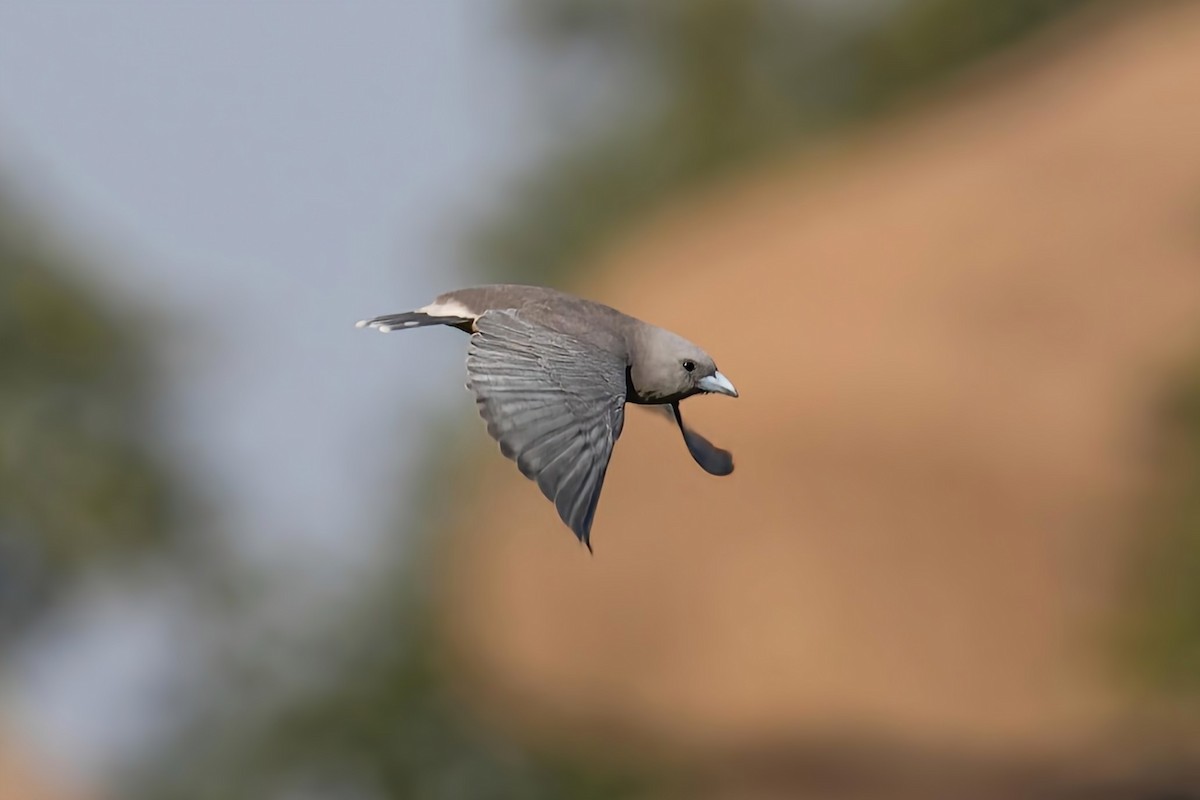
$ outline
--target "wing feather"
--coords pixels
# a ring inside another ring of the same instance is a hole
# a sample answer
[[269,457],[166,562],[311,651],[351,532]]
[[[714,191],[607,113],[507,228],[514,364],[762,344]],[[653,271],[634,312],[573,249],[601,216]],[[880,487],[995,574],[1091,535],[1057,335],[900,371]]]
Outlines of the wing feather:
[[477,319],[467,358],[468,382],[490,435],[498,441],[502,454],[515,461],[523,475],[535,481],[544,495],[553,502],[560,517],[590,549],[590,532],[612,449],[624,426],[625,357],[521,318],[518,311],[488,311]]

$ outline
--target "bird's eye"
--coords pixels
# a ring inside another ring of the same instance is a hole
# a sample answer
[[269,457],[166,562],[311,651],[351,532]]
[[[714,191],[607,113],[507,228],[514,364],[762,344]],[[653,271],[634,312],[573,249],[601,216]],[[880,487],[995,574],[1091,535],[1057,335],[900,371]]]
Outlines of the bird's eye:
[[689,373],[694,371],[696,367],[695,362],[690,360],[685,360],[682,364],[683,368]]

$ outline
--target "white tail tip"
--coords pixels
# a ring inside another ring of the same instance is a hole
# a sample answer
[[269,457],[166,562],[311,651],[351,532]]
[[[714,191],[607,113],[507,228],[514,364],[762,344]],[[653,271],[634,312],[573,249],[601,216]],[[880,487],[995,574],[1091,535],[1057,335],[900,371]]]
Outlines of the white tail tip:
[[355,327],[360,329],[365,327],[369,324],[369,320],[365,319],[356,322]]

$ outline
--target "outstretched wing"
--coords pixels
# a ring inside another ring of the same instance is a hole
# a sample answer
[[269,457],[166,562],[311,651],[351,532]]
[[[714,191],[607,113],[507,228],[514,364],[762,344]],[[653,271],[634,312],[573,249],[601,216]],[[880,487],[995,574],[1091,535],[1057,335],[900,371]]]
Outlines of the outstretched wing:
[[611,453],[624,425],[625,357],[525,320],[516,311],[490,311],[477,318],[467,357],[468,382],[490,435],[498,441],[502,454],[515,461],[523,474],[536,482],[544,495],[554,503],[562,520],[590,548],[590,531]]
[[667,405],[645,405],[640,407],[661,415],[676,424],[681,432],[686,446],[693,459],[709,474],[717,476],[726,476],[734,471],[733,455],[728,451],[718,447],[684,423],[678,402]]
[[695,461],[708,473],[717,476],[725,476],[731,474],[734,468],[733,458],[730,452],[716,446],[684,423],[678,402],[674,402],[670,407],[674,418],[681,432],[687,448]]

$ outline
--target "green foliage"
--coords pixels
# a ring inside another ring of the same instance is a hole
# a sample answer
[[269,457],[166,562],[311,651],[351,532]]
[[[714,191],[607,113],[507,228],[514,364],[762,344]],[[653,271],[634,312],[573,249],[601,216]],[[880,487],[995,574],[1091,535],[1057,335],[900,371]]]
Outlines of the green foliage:
[[446,695],[437,644],[422,623],[400,609],[392,624],[405,631],[403,639],[366,664],[366,670],[331,685],[328,691],[288,709],[272,724],[272,735],[260,741],[263,746],[248,750],[249,758],[233,771],[194,777],[178,796],[200,800],[231,800],[270,797],[283,788],[305,787],[315,796],[339,796],[333,787],[358,786],[368,797],[445,799],[476,798],[480,800],[625,797],[635,782],[527,751],[481,730],[478,722],[463,718],[463,710]]
[[48,243],[47,234],[0,193],[0,565],[0,619],[5,627],[25,625],[70,579],[96,560],[160,543],[170,525],[172,493],[150,441],[146,423],[150,394],[146,354],[137,344],[130,327],[68,276],[67,260]]
[[[156,772],[144,777],[140,796],[162,800],[263,800],[296,792],[302,797],[398,798],[428,800],[559,800],[595,800],[643,796],[647,776],[608,769],[555,753],[533,751],[482,724],[454,695],[448,655],[434,629],[429,568],[431,541],[404,542],[403,555],[392,560],[385,579],[372,585],[339,630],[324,635],[332,663],[326,680],[261,716],[246,712],[254,687],[233,687],[230,718],[215,725],[203,724],[169,749],[188,756],[164,759]],[[475,448],[477,429],[465,430],[457,417],[430,434],[441,445],[428,461],[421,484],[414,487],[397,512],[406,519],[420,519],[429,530],[445,526],[461,492],[470,490],[459,466]],[[290,663],[260,665],[267,672],[291,669]]]
[[604,111],[605,128],[583,138],[575,137],[516,186],[515,200],[480,227],[473,239],[473,254],[495,279],[553,283],[624,227],[677,192],[803,138],[884,110],[908,93],[959,68],[1087,0],[914,0],[883,3],[863,15],[821,13],[815,4],[761,0],[664,0],[652,4],[630,0],[527,0],[520,6],[530,39],[552,60],[576,50],[605,52],[618,84],[613,91],[627,101]]
[[971,0],[917,0],[900,5],[889,24],[870,33],[855,48],[856,58],[861,60],[863,77],[856,106],[868,109],[887,104],[913,86],[918,86],[1012,40],[1070,9],[1083,4],[1087,0],[1009,0],[1001,3]]
[[1200,369],[1177,384],[1163,412],[1162,423],[1164,482],[1155,500],[1150,535],[1144,538],[1134,574],[1132,614],[1120,640],[1122,661],[1131,664],[1139,681],[1152,689],[1190,693],[1200,692]]

